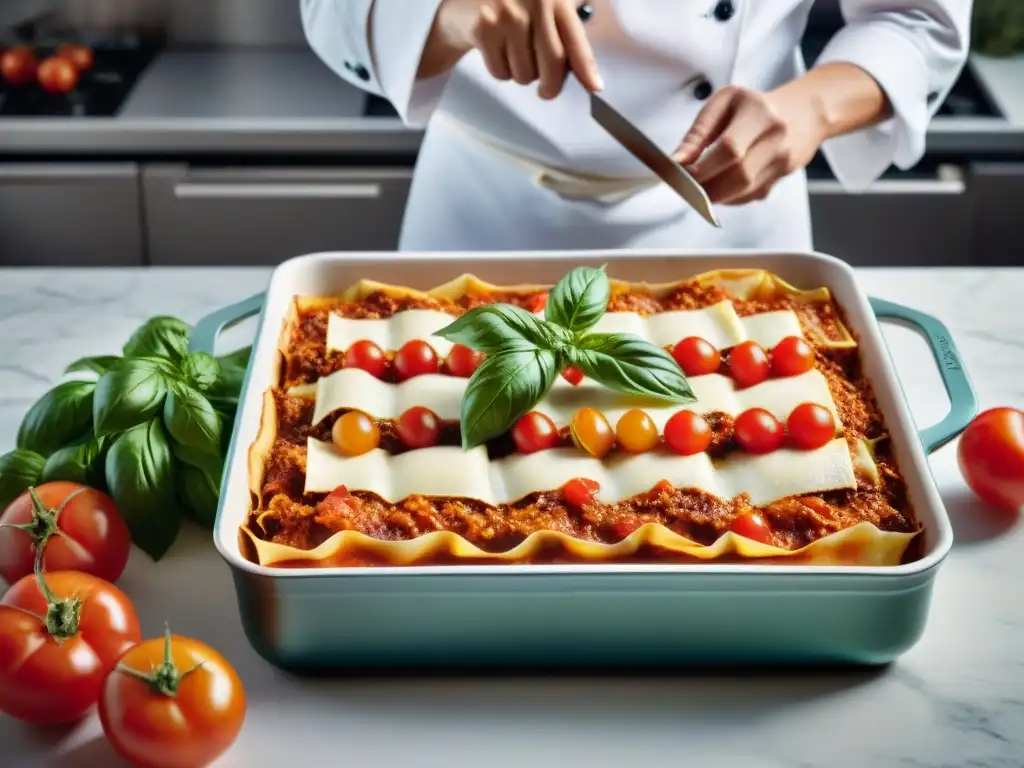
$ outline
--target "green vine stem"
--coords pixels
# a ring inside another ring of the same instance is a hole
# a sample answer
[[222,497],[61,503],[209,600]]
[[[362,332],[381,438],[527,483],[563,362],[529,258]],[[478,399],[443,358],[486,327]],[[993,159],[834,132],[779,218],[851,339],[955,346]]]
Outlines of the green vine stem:
[[164,652],[163,661],[151,673],[145,673],[120,664],[115,668],[120,672],[126,674],[146,683],[150,686],[154,694],[175,698],[179,689],[184,680],[203,666],[205,662],[200,662],[183,673],[178,670],[172,659],[172,638],[169,625],[165,625]]
[[65,536],[58,526],[59,517],[68,504],[85,489],[79,488],[67,496],[56,509],[48,508],[42,501],[33,486],[29,486],[28,491],[32,503],[33,511],[31,521],[21,524],[4,524],[0,527],[9,527],[23,531],[31,537],[31,546],[37,556],[43,551],[47,543],[52,536]]
[[43,619],[47,632],[59,644],[64,640],[75,636],[79,630],[81,614],[84,601],[78,597],[60,598],[51,591],[43,575],[43,547],[36,550],[34,562],[34,573],[40,591],[47,602],[47,610]]

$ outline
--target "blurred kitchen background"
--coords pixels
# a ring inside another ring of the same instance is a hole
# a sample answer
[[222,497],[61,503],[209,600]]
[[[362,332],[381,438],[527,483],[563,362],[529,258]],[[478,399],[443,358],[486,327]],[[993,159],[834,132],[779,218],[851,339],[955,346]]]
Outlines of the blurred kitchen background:
[[[421,134],[403,127],[388,105],[341,82],[307,48],[301,28],[298,0],[0,0],[0,49],[5,49],[4,77],[0,83],[0,265],[267,265],[310,251],[394,249]],[[934,122],[925,159],[911,172],[890,171],[865,194],[843,193],[824,162],[816,159],[809,170],[816,247],[858,265],[1024,265],[1024,53],[1024,0],[977,0],[974,56]],[[823,0],[813,9],[803,45],[810,63],[842,22],[837,0]],[[73,45],[66,58],[26,77],[18,45],[29,45],[40,60],[63,46]],[[70,61],[76,57],[84,71],[80,76]]]

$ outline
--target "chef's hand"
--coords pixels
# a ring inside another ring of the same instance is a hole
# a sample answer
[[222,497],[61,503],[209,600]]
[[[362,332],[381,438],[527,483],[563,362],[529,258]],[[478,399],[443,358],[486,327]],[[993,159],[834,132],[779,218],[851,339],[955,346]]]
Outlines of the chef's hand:
[[782,87],[772,92],[764,93],[736,86],[728,86],[715,94],[702,109],[674,156],[705,188],[713,203],[736,205],[766,198],[776,181],[809,164],[826,137],[826,127],[813,102],[802,89]]
[[568,73],[573,71],[587,90],[595,91],[603,88],[592,50],[577,12],[577,4],[571,0],[442,0],[428,44],[438,41],[449,49],[463,54],[474,48],[479,49],[490,74],[500,80],[513,80],[523,86],[539,81],[538,94],[545,99],[553,99],[560,93]]

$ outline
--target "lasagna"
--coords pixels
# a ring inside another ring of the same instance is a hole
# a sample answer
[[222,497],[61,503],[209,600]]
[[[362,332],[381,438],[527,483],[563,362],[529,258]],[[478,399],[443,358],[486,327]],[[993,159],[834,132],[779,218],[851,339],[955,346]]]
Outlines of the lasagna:
[[248,455],[252,508],[241,531],[242,551],[258,564],[281,567],[399,566],[469,564],[753,562],[779,564],[895,565],[914,557],[919,530],[854,338],[828,288],[797,289],[764,270],[716,271],[671,284],[628,284],[585,269],[552,286],[497,287],[465,275],[427,292],[362,280],[339,297],[295,297],[279,341],[277,384],[264,393],[261,426]]

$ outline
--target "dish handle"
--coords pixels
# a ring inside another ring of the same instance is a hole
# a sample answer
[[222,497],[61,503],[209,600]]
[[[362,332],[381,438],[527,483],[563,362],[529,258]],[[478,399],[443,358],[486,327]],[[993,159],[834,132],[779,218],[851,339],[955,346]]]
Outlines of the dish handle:
[[189,347],[189,352],[203,352],[213,355],[217,339],[222,331],[235,325],[245,319],[260,312],[266,300],[266,293],[262,292],[234,304],[216,311],[202,318],[196,323],[190,340]]
[[978,400],[972,384],[962,365],[960,355],[946,326],[935,317],[893,302],[872,297],[869,300],[877,319],[894,321],[909,327],[923,335],[928,341],[939,368],[940,373],[951,404],[950,411],[944,419],[935,425],[920,431],[920,437],[927,454],[933,452],[957,436],[963,431],[978,412]]

